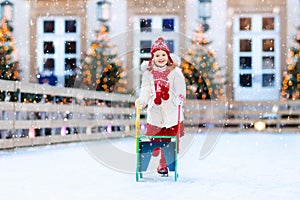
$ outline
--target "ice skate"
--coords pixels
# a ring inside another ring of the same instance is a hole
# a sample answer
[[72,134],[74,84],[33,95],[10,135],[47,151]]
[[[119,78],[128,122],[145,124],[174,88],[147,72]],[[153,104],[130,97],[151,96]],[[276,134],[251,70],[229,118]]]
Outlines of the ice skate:
[[162,175],[162,177],[168,177],[168,168],[166,167],[161,167],[163,168],[158,167],[157,170],[158,174]]
[[157,169],[157,173],[162,175],[163,176],[168,176],[168,170],[167,165],[164,154],[161,150],[161,158],[159,162],[159,165]]

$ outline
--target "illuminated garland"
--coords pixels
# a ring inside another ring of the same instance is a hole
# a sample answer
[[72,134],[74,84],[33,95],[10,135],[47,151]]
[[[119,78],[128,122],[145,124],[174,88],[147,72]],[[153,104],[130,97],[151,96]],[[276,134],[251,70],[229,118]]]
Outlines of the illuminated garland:
[[224,99],[224,81],[222,78],[222,74],[220,71],[213,51],[204,47],[212,42],[204,35],[203,30],[204,30],[201,24],[197,29],[193,36],[192,43],[191,47],[188,50],[186,55],[182,59],[181,66],[183,74],[184,74],[187,86],[187,98],[208,99]]
[[121,61],[117,59],[117,55],[114,50],[112,45],[109,44],[108,33],[108,26],[102,25],[99,30],[97,36],[95,40],[87,51],[86,57],[83,61],[80,67],[81,71],[79,78],[79,87],[89,90],[93,90],[109,92],[116,92],[123,93],[127,92],[125,85],[128,84],[124,77],[126,73],[126,67],[122,65]]
[[[291,48],[290,48],[288,52],[288,56],[286,61],[287,65],[287,70],[284,74],[283,83],[282,81],[281,99],[284,100],[290,99],[293,100],[300,99],[300,52],[299,48],[293,47]],[[296,40],[300,46],[300,33],[297,34]]]
[[[16,62],[17,58],[15,51],[14,44],[15,41],[11,34],[11,33],[7,25],[6,19],[2,19],[1,23],[0,34],[0,79],[9,80],[16,81],[14,80],[19,80],[19,63],[17,60]],[[5,101],[3,100],[8,99],[10,101],[16,101],[18,100],[19,92],[11,92],[5,93],[5,91],[0,91],[0,101]]]

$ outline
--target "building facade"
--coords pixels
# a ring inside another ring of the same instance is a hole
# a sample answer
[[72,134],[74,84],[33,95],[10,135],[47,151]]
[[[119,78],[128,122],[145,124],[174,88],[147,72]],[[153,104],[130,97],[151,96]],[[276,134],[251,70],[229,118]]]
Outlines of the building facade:
[[[286,68],[286,54],[289,47],[296,45],[293,38],[297,33],[299,22],[299,0],[256,0],[250,1],[228,0],[211,0],[211,16],[207,21],[210,27],[206,34],[212,41],[210,48],[214,50],[218,65],[226,71],[226,98],[240,101],[267,100],[279,100],[282,78],[282,74]],[[58,86],[63,87],[70,76],[80,64],[89,46],[96,36],[100,23],[97,19],[97,0],[10,0],[14,5],[14,9],[12,25],[14,29],[13,34],[22,72],[22,81],[29,82],[37,82],[36,74],[46,70],[52,70],[58,78]],[[159,36],[163,35],[170,45],[173,56],[179,58],[183,56],[191,43],[191,39],[195,29],[199,24],[199,0],[176,0],[172,1],[146,0],[111,0],[111,16],[107,24],[110,28],[111,43],[116,45],[119,57],[127,68],[128,87],[133,91],[138,91],[141,72],[140,63],[149,58],[150,54],[148,46]]]

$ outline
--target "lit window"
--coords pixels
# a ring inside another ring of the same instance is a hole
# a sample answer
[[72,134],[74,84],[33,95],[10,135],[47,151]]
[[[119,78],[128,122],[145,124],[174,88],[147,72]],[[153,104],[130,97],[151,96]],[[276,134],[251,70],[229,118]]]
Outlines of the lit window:
[[265,52],[274,52],[274,39],[263,39],[262,42],[262,48],[264,49],[261,49]]
[[252,40],[250,39],[241,39],[240,42],[240,52],[251,52],[252,50]]
[[240,18],[240,30],[244,30],[249,31],[252,29],[252,19],[250,18]]
[[262,20],[262,30],[274,30],[274,18],[272,17],[264,17]]

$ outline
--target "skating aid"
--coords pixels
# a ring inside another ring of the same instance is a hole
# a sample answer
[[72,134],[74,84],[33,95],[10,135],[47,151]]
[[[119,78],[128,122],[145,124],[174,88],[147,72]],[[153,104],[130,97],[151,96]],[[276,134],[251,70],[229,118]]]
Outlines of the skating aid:
[[[165,157],[167,164],[167,166],[170,172],[174,172],[174,181],[177,181],[178,176],[177,169],[178,144],[178,136],[150,136],[140,135],[140,102],[141,101],[137,100],[136,105],[136,113],[135,126],[136,148],[136,182],[143,178],[143,172],[146,172],[151,159],[153,150],[156,148],[161,148],[164,152]],[[180,105],[178,105],[178,131],[180,131]],[[156,139],[170,139],[170,142],[156,141],[152,141]],[[162,177],[169,177],[168,173],[164,173],[166,174],[161,174]]]

